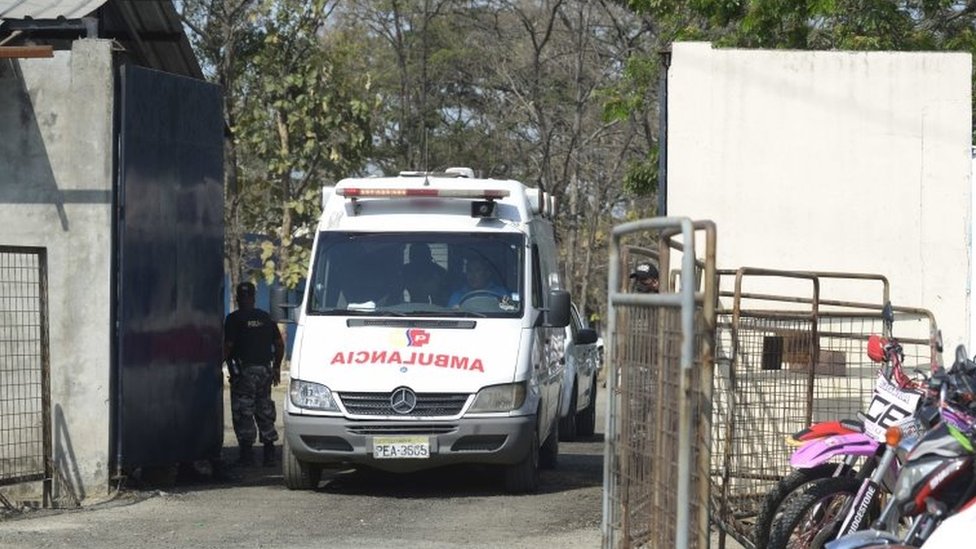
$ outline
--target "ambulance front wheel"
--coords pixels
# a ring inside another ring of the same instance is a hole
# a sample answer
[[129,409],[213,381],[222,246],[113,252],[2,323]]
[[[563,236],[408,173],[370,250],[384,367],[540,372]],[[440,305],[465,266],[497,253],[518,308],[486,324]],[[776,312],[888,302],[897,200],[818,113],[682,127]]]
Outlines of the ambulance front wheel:
[[506,492],[516,494],[537,492],[539,485],[539,466],[540,448],[538,430],[535,427],[527,454],[523,459],[514,464],[505,466],[504,472]]
[[322,469],[320,465],[311,463],[304,462],[298,459],[291,450],[288,440],[286,435],[284,439],[282,454],[282,471],[286,487],[291,490],[312,490],[318,487],[321,476]]

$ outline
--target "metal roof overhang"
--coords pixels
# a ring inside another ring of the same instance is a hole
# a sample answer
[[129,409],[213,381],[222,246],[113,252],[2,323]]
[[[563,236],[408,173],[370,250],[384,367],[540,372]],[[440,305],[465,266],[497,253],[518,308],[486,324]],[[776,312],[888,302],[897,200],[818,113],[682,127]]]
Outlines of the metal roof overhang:
[[203,80],[202,70],[185,34],[172,0],[0,0],[0,46],[50,46],[54,49],[69,49],[71,41],[80,37],[114,39],[137,65]]

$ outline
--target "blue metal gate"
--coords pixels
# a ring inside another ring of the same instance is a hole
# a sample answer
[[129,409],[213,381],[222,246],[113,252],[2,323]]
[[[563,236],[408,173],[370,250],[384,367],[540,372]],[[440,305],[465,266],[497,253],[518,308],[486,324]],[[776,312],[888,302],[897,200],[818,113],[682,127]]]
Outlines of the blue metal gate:
[[128,65],[121,68],[120,85],[116,257],[116,346],[113,441],[115,465],[124,471],[139,467],[160,466],[218,456],[223,443],[223,403],[221,370],[223,306],[223,123],[219,89],[212,84]]

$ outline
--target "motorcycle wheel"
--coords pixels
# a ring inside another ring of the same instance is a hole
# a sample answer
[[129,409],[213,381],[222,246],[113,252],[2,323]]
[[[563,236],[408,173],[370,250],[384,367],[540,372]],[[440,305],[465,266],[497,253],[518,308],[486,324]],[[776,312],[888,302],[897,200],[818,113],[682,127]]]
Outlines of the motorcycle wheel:
[[813,549],[823,546],[813,542],[824,529],[839,528],[839,522],[843,520],[846,507],[861,487],[862,482],[850,476],[824,479],[813,482],[801,492],[792,497],[784,504],[781,515],[773,522],[767,549]]
[[[814,481],[834,477],[838,467],[836,463],[824,463],[811,468],[794,470],[788,475],[782,478],[765,496],[752,531],[756,548],[766,548],[769,542],[771,526],[780,513],[781,507],[788,497],[799,492],[803,488]],[[836,476],[841,477],[852,477],[855,471],[852,467],[845,466]]]

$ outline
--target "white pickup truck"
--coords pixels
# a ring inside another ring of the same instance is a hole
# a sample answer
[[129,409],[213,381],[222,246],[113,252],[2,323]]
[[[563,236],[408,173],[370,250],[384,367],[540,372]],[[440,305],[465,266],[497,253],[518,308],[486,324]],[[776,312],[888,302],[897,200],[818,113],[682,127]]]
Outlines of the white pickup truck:
[[565,441],[572,441],[580,437],[588,437],[594,435],[596,418],[597,379],[601,363],[601,359],[597,333],[587,325],[574,303],[571,309],[570,323],[566,326],[566,337],[565,358],[566,366],[563,385],[563,396],[560,414],[560,438]]

